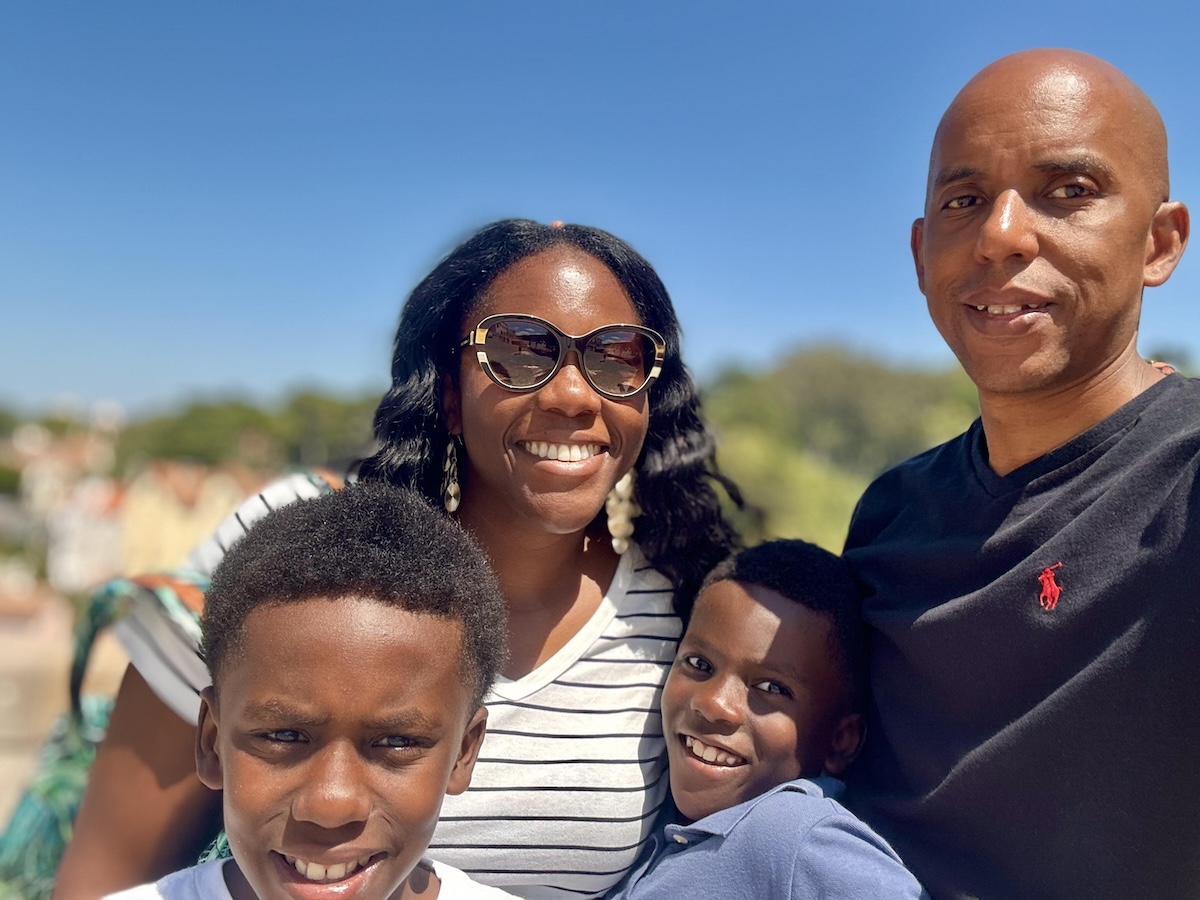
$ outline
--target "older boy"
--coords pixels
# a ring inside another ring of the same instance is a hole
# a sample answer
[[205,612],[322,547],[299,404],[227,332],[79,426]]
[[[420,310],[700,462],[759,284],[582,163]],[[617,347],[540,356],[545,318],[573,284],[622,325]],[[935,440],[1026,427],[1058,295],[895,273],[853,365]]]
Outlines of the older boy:
[[413,495],[376,485],[359,485],[320,498],[296,503],[270,515],[232,548],[214,575],[203,618],[203,650],[214,683],[202,695],[196,755],[199,778],[212,790],[223,790],[225,823],[233,858],[177,872],[157,882],[113,896],[137,898],[256,900],[271,897],[509,897],[503,892],[473,883],[460,872],[422,860],[445,794],[465,791],[485,730],[486,712],[481,703],[505,654],[503,602],[481,552],[460,528]]
[[833,799],[841,793],[840,775],[857,754],[863,740],[864,642],[855,583],[842,559],[803,541],[776,541],[747,550],[719,565],[706,579],[664,688],[662,706],[675,808],[668,808],[652,848],[614,895],[631,900],[686,897],[827,898],[875,900],[925,896],[889,845]]

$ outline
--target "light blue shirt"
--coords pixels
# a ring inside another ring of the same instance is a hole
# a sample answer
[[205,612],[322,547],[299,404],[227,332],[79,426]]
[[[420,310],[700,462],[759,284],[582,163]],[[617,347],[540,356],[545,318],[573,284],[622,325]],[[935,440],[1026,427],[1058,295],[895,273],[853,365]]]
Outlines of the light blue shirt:
[[929,897],[886,841],[834,799],[842,793],[842,782],[830,777],[790,781],[738,805],[714,813],[690,825],[666,824],[671,816],[661,820],[651,846],[624,881],[609,895],[612,900],[677,900],[682,897],[804,898],[808,900],[885,900]]

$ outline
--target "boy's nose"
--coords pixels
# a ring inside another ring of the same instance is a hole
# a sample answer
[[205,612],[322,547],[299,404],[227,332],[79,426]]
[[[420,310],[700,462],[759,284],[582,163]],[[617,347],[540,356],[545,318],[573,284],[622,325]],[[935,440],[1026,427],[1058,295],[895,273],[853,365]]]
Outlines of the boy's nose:
[[335,744],[321,749],[310,760],[310,764],[302,775],[304,783],[294,800],[292,811],[297,820],[310,822],[324,828],[331,829],[366,821],[371,808],[371,795],[362,761],[354,748]]
[[709,722],[735,727],[741,723],[744,717],[744,688],[737,679],[717,676],[709,679],[701,684],[693,696],[692,707],[697,714]]

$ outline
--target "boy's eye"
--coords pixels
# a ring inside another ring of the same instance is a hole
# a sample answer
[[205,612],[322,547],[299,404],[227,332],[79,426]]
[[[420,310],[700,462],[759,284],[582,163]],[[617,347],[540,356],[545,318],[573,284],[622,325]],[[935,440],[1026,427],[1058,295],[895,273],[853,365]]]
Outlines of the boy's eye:
[[387,735],[376,742],[375,746],[393,749],[408,749],[416,747],[417,743],[412,738],[402,735]]
[[302,740],[302,736],[299,731],[290,729],[280,729],[264,733],[264,737],[268,740],[280,743],[295,743]]
[[703,657],[695,654],[689,654],[682,657],[684,663],[688,667],[704,673],[710,673],[712,669],[711,663]]
[[778,681],[770,680],[762,680],[751,685],[757,689],[769,693],[787,697],[793,696],[792,691]]

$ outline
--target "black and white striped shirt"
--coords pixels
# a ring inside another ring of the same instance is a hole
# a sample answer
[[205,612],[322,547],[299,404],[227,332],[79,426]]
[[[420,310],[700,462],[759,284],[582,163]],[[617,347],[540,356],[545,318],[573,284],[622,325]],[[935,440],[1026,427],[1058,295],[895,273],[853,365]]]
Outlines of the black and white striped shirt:
[[[671,609],[672,589],[667,579],[651,567],[634,544],[622,558],[609,589],[591,619],[559,652],[522,679],[500,679],[485,701],[489,711],[488,731],[467,793],[446,797],[428,854],[481,881],[530,899],[600,897],[630,869],[647,841],[668,785],[659,698],[682,628]],[[186,719],[196,718],[199,693],[209,680],[198,650],[199,634],[164,616],[158,606],[139,606],[116,629],[135,666],[163,701]],[[275,483],[247,502],[191,555],[190,566],[210,574],[230,544],[273,508],[324,491],[309,475],[295,475]]]

